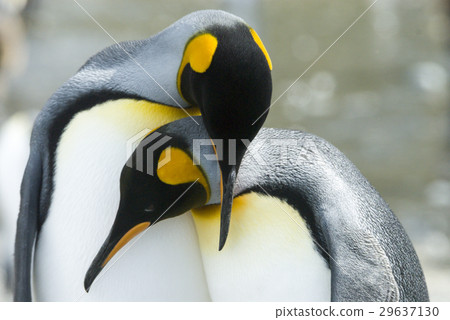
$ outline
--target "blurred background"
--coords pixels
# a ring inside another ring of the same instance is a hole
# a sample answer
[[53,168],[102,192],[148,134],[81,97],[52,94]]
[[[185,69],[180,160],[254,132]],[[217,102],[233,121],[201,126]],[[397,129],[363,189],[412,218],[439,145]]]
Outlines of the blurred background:
[[[283,93],[374,1],[370,0],[335,1],[331,0],[201,0],[179,1],[149,0],[76,0],[118,41],[148,38],[186,14],[199,9],[213,8],[226,10],[239,15],[257,30],[270,54],[273,64],[273,102],[282,94],[270,111],[265,126],[299,129],[311,132],[330,141],[348,156],[382,195],[403,223],[414,244],[422,263],[432,301],[450,301],[450,133],[450,98],[449,94],[450,72],[450,0],[378,0],[287,92]],[[89,57],[113,42],[73,0],[56,1],[44,0],[0,0],[0,246],[1,250],[0,301],[12,300],[6,279],[10,270],[11,248],[18,203],[18,190],[25,161],[31,120],[53,92],[79,68]]]

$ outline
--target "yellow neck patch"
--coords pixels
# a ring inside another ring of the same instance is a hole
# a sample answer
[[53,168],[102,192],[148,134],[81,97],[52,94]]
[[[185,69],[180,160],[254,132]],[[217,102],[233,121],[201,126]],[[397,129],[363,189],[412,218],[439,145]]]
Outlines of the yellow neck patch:
[[188,44],[185,49],[180,67],[178,72],[177,79],[177,85],[180,95],[182,95],[180,86],[181,82],[181,76],[185,66],[189,63],[192,70],[198,73],[204,73],[209,67],[211,63],[216,50],[218,44],[218,40],[212,34],[206,33],[197,36],[192,39]]
[[250,31],[253,38],[256,43],[260,48],[265,56],[267,60],[270,70],[272,70],[272,63],[269,55],[266,49],[259,36],[254,29],[250,28]]
[[163,150],[158,161],[157,175],[161,181],[167,184],[174,185],[193,182],[198,179],[198,182],[202,184],[207,194],[207,198],[206,202],[209,201],[210,195],[210,188],[204,175],[198,166],[194,165],[193,160],[189,155],[182,150],[174,147],[168,147],[167,149]]
[[[300,215],[298,211],[282,200],[278,198],[251,192],[234,198],[232,207],[230,229],[227,242],[222,252],[226,252],[231,249],[237,250],[238,246],[243,245],[251,238],[256,239],[260,246],[262,246],[265,235],[279,238],[283,238],[285,243],[303,243],[297,239],[304,239],[310,237],[306,223]],[[218,254],[217,248],[220,230],[220,222],[221,204],[204,206],[199,208],[191,209],[198,235],[202,254]]]
[[122,130],[132,128],[136,133],[145,128],[152,130],[176,120],[191,116],[196,116],[201,115],[199,108],[197,107],[182,108],[169,106],[144,100],[138,100],[125,98],[123,99],[107,101],[88,110],[78,113],[72,121],[82,118],[83,122],[89,120],[94,121],[107,121],[115,125],[118,130]]

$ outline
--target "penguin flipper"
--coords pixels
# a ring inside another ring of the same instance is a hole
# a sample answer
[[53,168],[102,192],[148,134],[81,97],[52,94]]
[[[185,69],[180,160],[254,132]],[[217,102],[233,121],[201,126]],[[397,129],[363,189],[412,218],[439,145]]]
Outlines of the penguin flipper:
[[40,153],[32,149],[28,161],[24,174],[21,187],[21,196],[19,216],[18,215],[15,248],[15,262],[14,297],[14,301],[20,301],[24,302],[32,300],[31,289],[31,268],[34,243],[37,233],[39,213],[40,199],[43,172],[42,167],[42,159]]
[[392,302],[399,301],[399,290],[387,255],[374,236],[368,232],[364,232],[364,234],[346,235],[344,242],[334,248],[334,259],[330,260],[332,277],[332,301],[339,301]]

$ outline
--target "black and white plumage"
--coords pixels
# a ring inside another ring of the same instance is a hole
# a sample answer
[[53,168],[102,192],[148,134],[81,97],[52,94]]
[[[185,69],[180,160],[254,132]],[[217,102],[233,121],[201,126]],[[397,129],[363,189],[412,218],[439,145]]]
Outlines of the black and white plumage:
[[[145,40],[124,42],[112,46],[91,57],[80,70],[54,93],[37,117],[32,132],[29,158],[21,188],[21,204],[17,227],[15,250],[15,301],[28,301],[32,299],[32,273],[34,277],[35,298],[39,300],[163,300],[209,300],[193,224],[189,215],[171,222],[171,230],[176,230],[172,243],[162,247],[154,239],[148,246],[134,245],[126,259],[119,261],[87,295],[84,290],[83,281],[90,262],[112,223],[119,200],[119,182],[120,172],[127,159],[127,146],[143,137],[143,133],[191,114],[202,114],[211,137],[235,135],[234,126],[242,124],[245,129],[237,135],[252,139],[265,119],[250,127],[251,115],[260,113],[269,107],[271,94],[271,78],[268,57],[256,33],[241,19],[224,11],[206,10],[187,15],[156,35]],[[173,259],[161,262],[152,258],[169,250]],[[134,259],[143,255],[139,252],[151,253],[144,265],[135,263]],[[144,236],[145,242],[159,237],[155,231]],[[205,41],[189,46],[202,35],[208,35]],[[163,223],[155,229],[165,234]],[[188,278],[183,273],[187,270],[192,270]],[[242,114],[237,122],[234,117]],[[118,275],[127,273],[129,278]],[[161,277],[164,272],[171,275]]]
[[[229,234],[226,246],[219,253],[217,246],[220,227],[220,205],[208,205],[191,202],[192,209],[210,296],[215,301],[428,301],[426,284],[418,258],[404,229],[387,204],[353,164],[338,150],[328,142],[314,135],[298,131],[262,128],[245,153],[236,182]],[[147,175],[125,167],[121,178],[122,198],[117,217],[122,223],[155,222],[179,215],[186,211],[173,207],[161,218],[161,208],[167,208],[171,203],[165,196],[152,197],[153,191],[162,189],[173,198],[182,191],[165,184],[156,175]],[[195,151],[189,150],[194,143],[189,139],[199,139],[198,132],[193,133],[184,118],[154,131],[173,139],[156,149],[152,165],[158,166],[158,155],[167,148],[184,146],[186,153],[196,159]],[[191,191],[179,201],[185,204],[201,196],[203,187],[195,180],[196,194]],[[213,194],[221,191],[215,179],[208,179],[209,189]],[[205,176],[217,174],[214,166],[204,167],[199,161],[200,167],[210,172]],[[139,208],[151,206],[154,210],[141,217]],[[142,197],[131,199],[128,194],[138,194]],[[199,157],[206,157],[210,151],[206,150]],[[153,142],[145,142],[145,147],[151,146]],[[199,136],[206,138],[206,130]],[[117,232],[114,226],[110,234]]]

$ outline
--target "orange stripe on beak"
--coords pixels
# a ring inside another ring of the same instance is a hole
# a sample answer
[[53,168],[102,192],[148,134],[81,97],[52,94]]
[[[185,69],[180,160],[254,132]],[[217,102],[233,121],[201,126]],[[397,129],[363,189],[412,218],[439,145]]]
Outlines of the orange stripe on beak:
[[150,226],[150,222],[144,222],[135,226],[131,229],[122,237],[109,254],[105,260],[102,265],[102,268],[109,262],[114,255],[132,239]]

